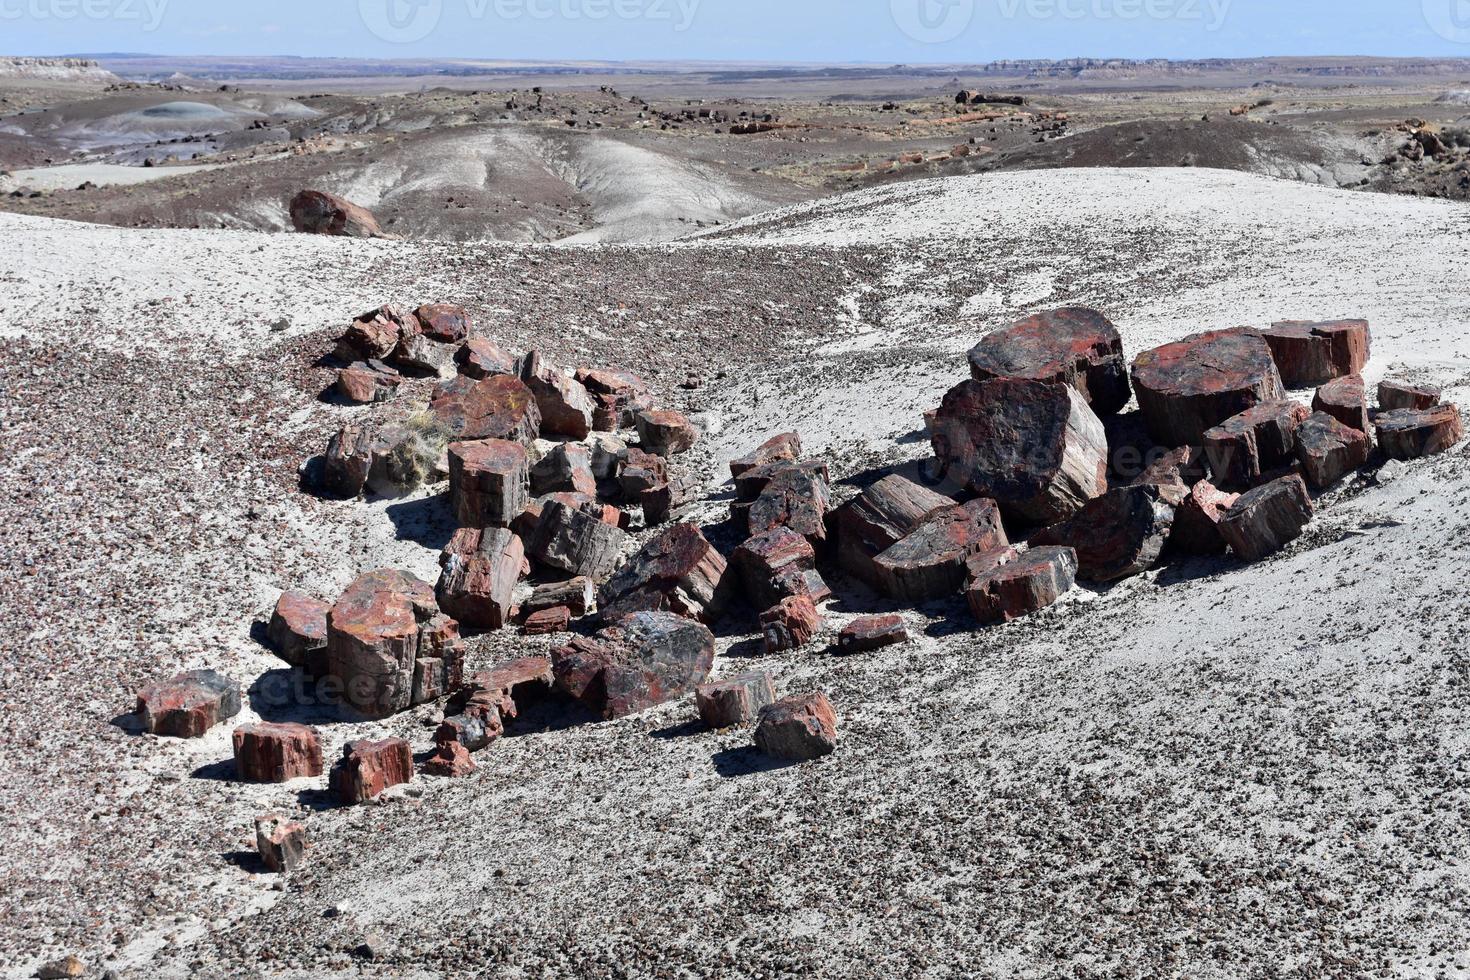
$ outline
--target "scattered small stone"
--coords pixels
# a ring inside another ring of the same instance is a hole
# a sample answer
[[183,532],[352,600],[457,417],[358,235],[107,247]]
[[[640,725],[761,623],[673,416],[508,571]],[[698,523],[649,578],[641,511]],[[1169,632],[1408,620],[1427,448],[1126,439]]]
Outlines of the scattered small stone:
[[145,731],[153,734],[185,738],[201,737],[212,727],[238,714],[241,709],[241,689],[238,683],[213,670],[203,669],[183,672],[168,679],[152,683],[138,692],[136,709]]
[[294,871],[305,863],[308,836],[306,826],[281,814],[268,814],[256,818],[255,825],[257,851],[268,868],[278,874]]
[[321,776],[323,769],[323,758],[319,737],[314,729],[302,724],[261,722],[240,726],[234,730],[232,740],[237,778],[244,782],[281,783],[303,777]]
[[796,761],[809,761],[831,754],[836,748],[836,718],[831,704],[822,692],[786,697],[761,709],[754,739],[755,745],[768,755]]
[[867,652],[909,642],[911,638],[906,626],[899,614],[862,617],[854,621],[841,631],[838,642],[838,649],[845,653]]
[[823,618],[810,597],[803,595],[787,597],[760,615],[760,620],[765,652],[769,654],[797,649],[808,644],[823,627]]
[[747,672],[728,679],[701,684],[696,690],[696,701],[701,719],[710,729],[719,730],[748,725],[756,720],[761,709],[775,702],[775,691],[771,674],[764,672]]
[[344,745],[342,757],[333,768],[330,775],[330,787],[341,805],[350,806],[374,799],[389,787],[410,782],[414,773],[411,746],[406,740],[393,738],[380,741],[357,740]]

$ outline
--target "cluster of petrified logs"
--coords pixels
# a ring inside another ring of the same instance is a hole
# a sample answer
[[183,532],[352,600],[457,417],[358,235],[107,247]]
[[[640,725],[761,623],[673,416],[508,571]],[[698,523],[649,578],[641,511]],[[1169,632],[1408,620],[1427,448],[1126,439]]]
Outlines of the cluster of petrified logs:
[[[834,750],[837,720],[824,695],[804,694],[778,701],[770,675],[755,673],[713,681],[716,621],[746,609],[769,652],[800,649],[821,635],[834,572],[906,605],[963,595],[976,621],[995,625],[1042,610],[1083,580],[1104,584],[1146,571],[1175,553],[1263,559],[1300,536],[1313,515],[1313,495],[1368,462],[1374,442],[1387,457],[1406,459],[1446,450],[1461,438],[1460,413],[1431,390],[1385,380],[1371,411],[1361,374],[1370,350],[1366,322],[1296,323],[1204,333],[1139,355],[1128,370],[1117,329],[1096,311],[1074,308],[1034,316],[986,337],[970,354],[971,374],[927,418],[937,463],[932,485],[890,473],[836,506],[827,461],[805,457],[797,434],[779,434],[728,465],[735,493],[729,512],[743,542],[726,556],[692,523],[665,523],[695,496],[695,484],[673,458],[694,445],[698,430],[678,413],[656,411],[647,387],[634,375],[608,370],[557,371],[533,353],[516,361],[469,336],[468,318],[427,307],[408,318],[385,310],[355,322],[342,344],[382,332],[376,349],[419,337],[463,344],[451,358],[464,372],[438,386],[429,410],[448,437],[442,469],[459,529],[442,552],[436,586],[394,570],[365,573],[332,604],[292,592],[280,597],[268,630],[279,655],[310,676],[333,678],[345,704],[363,717],[383,718],[418,704],[448,699],[428,772],[461,776],[528,703],[551,696],[573,699],[605,718],[620,718],[692,694],[705,721],[716,728],[755,723],[755,744],[772,754],[807,760]],[[139,693],[139,711],[150,731],[194,736],[240,711],[239,688],[208,671],[180,676]],[[298,726],[249,725],[234,734],[241,778],[271,780],[322,773],[316,733]],[[344,803],[359,802],[413,776],[407,742],[351,742],[331,771],[331,786]],[[550,653],[467,675],[461,629],[500,630],[518,624],[525,634],[573,634]],[[1118,414],[1136,396],[1154,446],[1136,471],[1122,474],[1103,417]],[[860,618],[842,630],[835,647],[850,654],[909,640],[901,615]],[[630,532],[634,505],[648,528],[666,525],[638,548]],[[1287,386],[1320,385],[1310,408],[1286,397]],[[290,834],[277,823],[262,831],[284,855]]]

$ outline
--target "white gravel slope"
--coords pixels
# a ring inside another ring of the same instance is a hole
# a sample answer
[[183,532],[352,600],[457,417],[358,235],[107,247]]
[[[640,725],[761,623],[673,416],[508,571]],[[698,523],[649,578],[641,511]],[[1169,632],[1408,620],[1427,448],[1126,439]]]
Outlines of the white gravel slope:
[[[689,703],[619,723],[570,725],[557,713],[482,753],[480,773],[462,782],[427,781],[383,807],[320,811],[320,785],[243,788],[219,777],[227,736],[169,744],[109,724],[151,673],[210,663],[249,682],[273,666],[248,633],[277,588],[298,584],[328,594],[361,569],[394,562],[430,572],[437,503],[327,504],[293,491],[291,471],[346,412],[313,399],[329,375],[310,365],[351,312],[388,299],[464,301],[509,347],[544,346],[558,360],[658,364],[656,382],[711,427],[693,460],[710,477],[762,435],[796,427],[845,480],[921,454],[921,413],[966,372],[963,353],[981,332],[1030,309],[1076,301],[1099,305],[1121,326],[1130,354],[1194,330],[1289,317],[1363,315],[1374,322],[1373,379],[1394,370],[1470,401],[1470,229],[1463,206],[1335,191],[1220,172],[1088,170],[1013,174],[914,183],[775,212],[673,247],[527,248],[348,242],[229,233],[128,231],[0,216],[0,371],[6,465],[0,468],[1,588],[0,697],[12,735],[1,753],[1,967],[21,976],[66,951],[129,976],[1192,976],[1453,976],[1470,966],[1468,753],[1470,466],[1464,447],[1379,482],[1357,477],[1326,495],[1308,536],[1261,566],[1192,561],[1098,592],[1080,591],[1042,617],[978,633],[957,601],[907,613],[919,642],[863,657],[759,656],[741,627],[723,631],[720,673],[767,666],[783,691],[825,688],[842,719],[838,754],[810,766],[769,769],[742,734],[699,731]],[[314,838],[313,863],[278,892],[238,852],[256,812],[303,806]],[[329,753],[349,737],[392,730],[427,748],[428,731],[408,716],[380,726],[324,725]],[[885,604],[842,581],[830,625]],[[545,646],[504,636],[475,643],[478,663]],[[674,395],[687,363],[710,379],[702,391]],[[371,962],[352,953],[366,935],[379,936]],[[267,327],[284,310],[294,325],[282,335]]]

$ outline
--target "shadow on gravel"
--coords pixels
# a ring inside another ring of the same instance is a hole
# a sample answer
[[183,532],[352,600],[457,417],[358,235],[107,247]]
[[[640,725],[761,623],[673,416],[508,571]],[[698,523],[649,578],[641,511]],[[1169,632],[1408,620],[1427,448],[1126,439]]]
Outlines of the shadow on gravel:
[[522,708],[515,719],[509,722],[502,738],[513,738],[533,734],[547,734],[565,731],[583,726],[601,723],[605,720],[578,702],[560,698],[551,698]]
[[224,861],[252,874],[266,874],[271,871],[257,852],[239,850],[227,852],[221,855]]
[[442,550],[449,542],[458,526],[450,510],[447,494],[438,494],[433,496],[389,505],[386,509],[387,515],[394,525],[397,539],[412,542],[435,551]]
[[295,723],[309,725],[334,724],[345,720],[322,680],[313,680],[296,668],[284,667],[262,673],[247,691],[250,705],[264,721],[274,723]]
[[699,719],[692,719],[677,724],[649,732],[650,737],[661,740],[671,740],[694,736],[707,731],[705,726]]
[[299,791],[297,795],[298,804],[303,807],[316,812],[321,812],[341,808],[342,804],[337,799],[328,789],[311,788]]
[[780,770],[797,766],[798,762],[775,758],[764,753],[751,745],[723,750],[714,754],[712,760],[716,771],[722,778],[735,778]]
[[141,735],[145,731],[142,721],[138,715],[130,712],[116,716],[109,723],[130,735]]
[[1248,567],[1243,563],[1229,558],[1182,558],[1178,556],[1166,556],[1167,565],[1162,568],[1154,582],[1160,589],[1208,578],[1237,569]]
[[742,640],[732,645],[720,658],[724,659],[753,659],[765,656],[764,640],[760,637],[755,637]]
[[227,782],[237,782],[237,774],[233,758],[216,761],[196,768],[190,775],[193,779]]

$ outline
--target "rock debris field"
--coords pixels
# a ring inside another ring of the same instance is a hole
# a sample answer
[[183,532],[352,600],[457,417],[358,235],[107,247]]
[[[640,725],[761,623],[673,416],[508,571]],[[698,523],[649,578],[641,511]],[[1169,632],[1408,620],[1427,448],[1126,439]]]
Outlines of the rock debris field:
[[1213,171],[1093,170],[922,181],[774,212],[668,247],[522,247],[105,228],[5,215],[12,250],[0,261],[6,578],[3,914],[0,967],[17,976],[689,976],[1453,976],[1470,966],[1465,942],[1465,623],[1470,479],[1459,407],[1470,394],[1466,232],[1455,204],[1362,196]]

